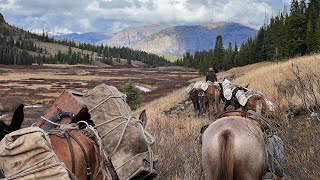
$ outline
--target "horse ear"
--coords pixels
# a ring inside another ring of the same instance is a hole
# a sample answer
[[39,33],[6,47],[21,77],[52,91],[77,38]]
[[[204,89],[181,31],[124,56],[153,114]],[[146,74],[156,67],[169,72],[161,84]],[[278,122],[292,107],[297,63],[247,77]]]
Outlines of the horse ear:
[[24,119],[24,114],[23,107],[24,109],[24,104],[20,104],[16,110],[15,111],[13,115],[11,123],[9,127],[9,131],[12,132],[20,129],[21,127],[21,125]]
[[249,84],[250,86],[250,81],[245,87],[246,88],[248,88]]
[[203,134],[205,131],[209,126],[210,125],[205,125],[201,128],[200,133],[201,134]]
[[146,110],[143,110],[140,115],[139,117],[139,121],[140,120],[143,127],[145,127],[145,126],[147,122]]

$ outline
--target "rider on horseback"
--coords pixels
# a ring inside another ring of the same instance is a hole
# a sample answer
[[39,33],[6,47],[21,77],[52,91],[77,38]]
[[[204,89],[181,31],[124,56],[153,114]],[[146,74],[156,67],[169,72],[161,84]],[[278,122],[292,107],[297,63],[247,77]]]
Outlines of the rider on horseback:
[[206,76],[206,83],[207,81],[216,82],[217,81],[217,77],[215,72],[211,66],[209,69],[209,71]]

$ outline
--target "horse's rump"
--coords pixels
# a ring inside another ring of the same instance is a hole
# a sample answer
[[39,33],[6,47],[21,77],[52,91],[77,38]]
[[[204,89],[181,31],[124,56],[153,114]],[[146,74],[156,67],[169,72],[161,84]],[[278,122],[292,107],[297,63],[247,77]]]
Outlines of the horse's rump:
[[265,174],[267,167],[267,156],[264,136],[258,125],[251,119],[235,116],[221,118],[212,123],[205,131],[202,136],[202,165],[206,179],[238,179],[242,180],[253,179],[260,179]]
[[74,179],[72,175],[70,176],[64,164],[60,162],[55,153],[53,152],[48,135],[41,129],[36,127],[29,127],[31,128],[26,128],[15,131],[5,136],[5,137],[0,143],[0,165],[6,177],[4,178],[14,179],[18,178],[29,179]]

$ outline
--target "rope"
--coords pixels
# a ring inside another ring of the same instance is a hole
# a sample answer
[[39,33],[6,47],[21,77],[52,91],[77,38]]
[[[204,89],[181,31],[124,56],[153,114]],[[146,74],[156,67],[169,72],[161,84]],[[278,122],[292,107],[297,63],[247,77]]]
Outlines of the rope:
[[102,101],[94,107],[88,111],[89,113],[95,109],[108,100],[112,98],[123,98],[123,96],[108,96],[107,98]]
[[5,178],[7,180],[15,179],[24,177],[25,176],[39,172],[45,170],[58,166],[62,165],[60,164],[62,163],[54,163],[56,164],[52,164],[47,166],[41,167],[37,169],[31,170],[26,172],[22,172],[18,174],[14,174],[10,176]]
[[103,178],[103,179],[110,179],[112,178],[107,178],[108,176],[107,172],[106,171],[103,167],[104,167],[104,161],[108,158],[103,148],[102,140],[101,139],[98,133],[98,132],[93,126],[89,125],[83,131],[85,135],[89,137],[98,145],[99,151],[99,155],[100,159],[103,159],[100,162],[99,170],[94,174],[93,179],[96,179],[100,172],[102,172]]
[[59,129],[66,130],[71,130],[78,129],[78,127],[76,123],[68,124],[62,124],[53,122],[46,118],[42,116],[41,115],[41,119],[42,119],[49,123],[53,125],[58,126]]
[[[36,163],[18,171],[13,174],[8,176],[9,177],[5,177],[6,180],[16,179],[19,178],[42,171],[58,166],[63,166],[63,168],[67,170],[69,174],[69,176],[76,180],[77,179],[73,174],[69,172],[65,165],[61,162],[59,160],[55,153],[54,154],[53,148],[52,148],[50,139],[47,133],[42,130],[40,131],[36,130],[38,131],[29,131],[32,132],[42,132],[44,136],[43,136],[45,140],[46,140],[50,150],[51,150],[51,154],[45,158],[37,162]],[[50,159],[50,158],[54,158],[56,162],[56,163],[41,167],[36,169],[30,170],[31,169],[44,162]]]
[[[153,170],[153,160],[154,154],[151,147],[155,142],[155,140],[152,135],[147,132],[143,127],[140,121],[138,120],[131,120],[133,119],[128,110],[127,112],[128,116],[128,118],[127,118],[123,116],[118,116],[112,119],[105,122],[99,124],[94,127],[97,128],[104,125],[114,121],[118,119],[125,119],[117,125],[101,136],[101,140],[102,139],[108,134],[116,129],[122,125],[125,124],[125,125],[122,131],[117,144],[115,148],[110,155],[111,158],[117,150],[120,145],[122,141],[127,128],[129,124],[133,124],[136,123],[138,124],[138,128],[141,130],[143,137],[147,144],[149,155],[150,166],[150,170]],[[124,102],[123,96],[109,96],[106,98],[91,109],[90,108],[89,113],[96,109],[98,107],[107,101],[112,98],[121,98]],[[131,158],[122,165],[121,166],[125,165]]]

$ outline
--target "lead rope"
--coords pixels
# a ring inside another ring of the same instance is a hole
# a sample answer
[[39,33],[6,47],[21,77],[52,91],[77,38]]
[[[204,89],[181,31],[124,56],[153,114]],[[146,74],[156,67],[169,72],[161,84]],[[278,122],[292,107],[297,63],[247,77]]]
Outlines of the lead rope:
[[[122,131],[121,135],[115,148],[112,152],[110,156],[110,159],[112,156],[116,151],[121,143],[122,140],[124,136],[126,130],[130,122],[131,124],[135,123],[138,123],[138,126],[142,132],[142,134],[146,142],[148,147],[149,157],[150,170],[152,171],[154,169],[153,166],[153,157],[154,157],[151,145],[155,143],[155,139],[146,131],[144,129],[142,125],[139,120],[132,120],[131,121],[132,117],[129,113],[129,108],[127,111],[128,118],[121,116],[116,117],[110,120],[99,124],[95,126],[95,128],[111,122],[117,119],[124,119],[125,121],[120,122],[120,123],[103,135],[101,136],[101,140],[102,139],[108,134],[123,124],[125,124],[125,126]],[[87,112],[91,112],[108,100],[112,98],[121,98],[124,102],[123,96],[109,96],[106,98],[91,109]],[[121,165],[120,167],[127,163],[128,161]]]

